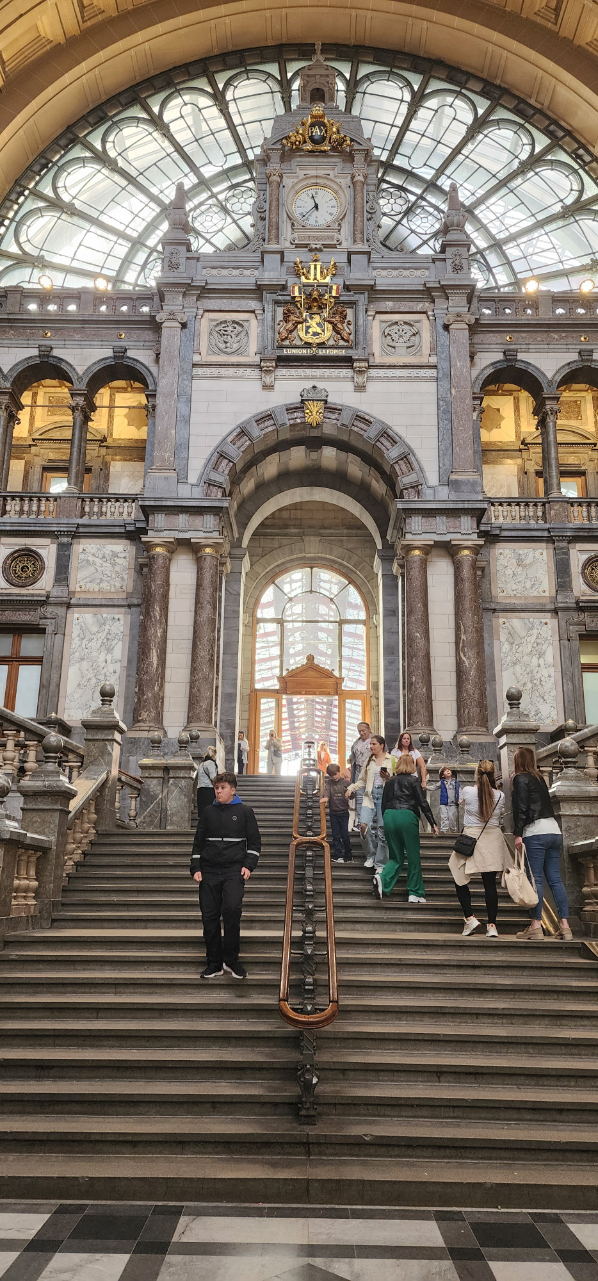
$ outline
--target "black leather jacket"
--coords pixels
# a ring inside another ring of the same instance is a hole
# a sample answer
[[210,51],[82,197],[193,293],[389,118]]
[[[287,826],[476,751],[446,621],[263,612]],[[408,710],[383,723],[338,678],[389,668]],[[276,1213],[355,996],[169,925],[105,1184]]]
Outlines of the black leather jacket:
[[402,774],[391,777],[385,784],[381,804],[382,814],[388,809],[407,809],[413,811],[418,817],[422,811],[430,826],[435,826],[435,820],[417,776],[412,774]]
[[541,818],[554,818],[554,812],[547,785],[544,780],[540,780],[530,773],[521,773],[514,776],[512,786],[512,797],[513,831],[516,838],[522,836],[525,827]]

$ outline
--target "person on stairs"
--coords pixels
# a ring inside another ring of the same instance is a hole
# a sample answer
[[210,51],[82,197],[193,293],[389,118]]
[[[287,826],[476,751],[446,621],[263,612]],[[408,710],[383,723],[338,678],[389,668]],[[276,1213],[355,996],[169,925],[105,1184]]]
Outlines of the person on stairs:
[[422,812],[433,830],[434,837],[438,835],[438,830],[431,810],[418,778],[417,767],[410,753],[399,755],[394,774],[385,783],[381,803],[381,808],[388,851],[388,862],[373,876],[374,890],[380,899],[391,891],[400,875],[405,857],[407,857],[407,883],[408,899],[409,903],[426,904],[426,898],[421,866],[419,824]]
[[213,781],[218,772],[218,767],[215,759],[216,753],[216,747],[208,747],[198,771],[197,784],[197,810],[199,816],[206,807],[212,804],[214,797]]
[[440,808],[440,829],[442,833],[459,832],[459,813],[460,785],[458,779],[453,776],[452,769],[448,766],[444,766],[439,770],[440,788],[439,804]]
[[[224,771],[214,778],[215,799],[200,815],[192,849],[190,873],[199,886],[199,899],[203,925],[207,964],[201,975],[203,980],[218,977],[225,971],[237,979],[246,979],[247,971],[239,960],[241,915],[245,884],[257,866],[261,849],[261,836],[253,809],[242,802],[237,793],[237,776]],[[221,919],[224,926],[224,939],[221,930]]]
[[279,776],[281,774],[283,758],[282,746],[282,742],[273,729],[269,734],[268,738],[264,744],[264,748],[267,753],[267,774]]
[[237,771],[239,775],[247,774],[247,768],[249,748],[249,743],[243,731],[239,731],[238,735],[237,752]]
[[381,735],[371,735],[370,742],[371,751],[363,766],[357,781],[349,786],[347,792],[349,796],[355,793],[363,792],[363,798],[360,819],[360,832],[365,841],[366,860],[363,867],[379,870],[387,862],[388,856],[381,807],[383,791],[386,780],[393,772],[396,759],[386,752],[386,740]]
[[349,820],[349,800],[347,796],[347,781],[341,772],[340,766],[334,762],[327,765],[326,773],[324,798],[329,810],[334,852],[334,860],[339,863],[351,863],[353,859],[351,841],[348,828]]
[[512,782],[513,829],[516,847],[520,850],[524,843],[527,856],[538,894],[538,904],[532,909],[530,925],[523,931],[517,934],[518,938],[536,942],[543,939],[542,918],[544,876],[548,882],[559,916],[559,933],[554,937],[564,940],[571,940],[573,935],[568,918],[569,909],[567,894],[560,872],[562,837],[554,812],[547,784],[538,770],[533,749],[524,746],[516,752],[514,759],[514,776]]
[[498,938],[497,924],[498,895],[496,881],[497,873],[514,864],[500,827],[500,820],[505,804],[504,794],[496,786],[494,762],[481,759],[476,769],[475,784],[461,788],[460,799],[463,806],[463,832],[477,841],[472,857],[465,858],[453,850],[449,860],[449,868],[454,878],[456,891],[465,919],[462,935],[466,937],[479,927],[480,922],[473,912],[469,882],[472,875],[478,873],[482,876],[487,912],[487,938]]

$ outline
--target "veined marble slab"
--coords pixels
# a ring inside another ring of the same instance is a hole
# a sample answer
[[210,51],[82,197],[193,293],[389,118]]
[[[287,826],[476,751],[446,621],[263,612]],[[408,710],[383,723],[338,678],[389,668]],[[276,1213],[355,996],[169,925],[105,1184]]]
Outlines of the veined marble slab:
[[510,686],[517,686],[523,691],[522,710],[543,726],[556,725],[558,721],[552,628],[549,620],[539,617],[517,618],[499,618],[500,646],[503,693]]
[[549,587],[547,553],[545,548],[506,547],[498,549],[496,553],[497,594],[507,597],[519,597],[526,600],[532,597],[548,597],[550,593]]
[[93,541],[80,544],[79,550],[76,587],[78,591],[93,592],[114,592],[126,590],[128,574],[130,549],[128,543],[104,542]]
[[143,489],[144,473],[144,461],[134,461],[118,460],[111,463],[110,468],[110,475],[109,486],[111,494],[133,494],[138,493]]
[[124,626],[124,617],[123,613],[82,611],[74,614],[68,671],[65,713],[66,718],[79,719],[88,716],[100,704],[99,689],[103,682],[112,682],[118,694]]

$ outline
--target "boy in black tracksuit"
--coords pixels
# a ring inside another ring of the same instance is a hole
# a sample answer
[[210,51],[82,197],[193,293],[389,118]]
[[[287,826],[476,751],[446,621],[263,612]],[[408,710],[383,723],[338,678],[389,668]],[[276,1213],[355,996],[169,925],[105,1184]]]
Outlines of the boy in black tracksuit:
[[[238,960],[241,916],[245,882],[257,866],[261,849],[261,837],[253,809],[243,803],[236,793],[237,778],[233,773],[220,773],[213,780],[215,799],[200,815],[191,856],[190,873],[199,884],[199,897],[208,964],[200,976],[205,979],[221,976],[224,969],[235,978],[244,979],[247,975],[245,968]],[[221,917],[224,924],[224,943],[221,932]]]

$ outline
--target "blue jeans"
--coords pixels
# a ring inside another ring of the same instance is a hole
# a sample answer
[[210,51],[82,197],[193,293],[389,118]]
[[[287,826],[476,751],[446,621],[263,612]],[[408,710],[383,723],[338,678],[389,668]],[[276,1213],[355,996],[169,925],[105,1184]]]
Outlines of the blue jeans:
[[384,828],[381,806],[383,791],[383,785],[377,785],[372,790],[372,798],[374,805],[374,812],[368,827],[366,835],[366,853],[368,858],[373,858],[376,872],[380,870],[388,861],[389,857]]
[[569,914],[567,894],[560,873],[560,856],[562,844],[562,836],[558,833],[545,833],[524,837],[524,842],[531,870],[534,877],[539,898],[538,904],[531,912],[532,920],[541,920],[543,904],[544,876],[553,894],[559,919],[567,919]]
[[343,858],[345,862],[352,861],[352,852],[351,841],[348,829],[349,814],[348,809],[344,812],[330,812],[330,821],[334,850],[334,854],[336,858]]

